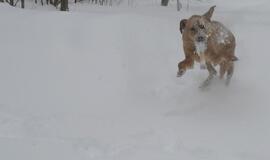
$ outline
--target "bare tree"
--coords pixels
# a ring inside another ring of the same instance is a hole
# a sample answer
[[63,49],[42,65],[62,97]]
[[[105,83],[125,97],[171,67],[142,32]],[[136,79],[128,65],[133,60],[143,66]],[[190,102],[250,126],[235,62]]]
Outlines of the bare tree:
[[11,6],[14,6],[14,0],[10,0],[9,3]]
[[187,0],[187,10],[189,10],[190,2],[190,0]]
[[21,8],[25,8],[25,1],[23,0],[21,0]]
[[169,0],[161,0],[161,5],[164,6],[168,6],[168,4]]
[[99,4],[102,5],[104,4],[104,0],[99,0]]
[[180,11],[182,7],[182,2],[181,4],[180,0],[177,0],[177,11]]
[[60,0],[54,0],[53,4],[57,9],[58,4],[60,3]]
[[68,7],[68,0],[61,0],[61,5],[60,10],[63,11],[68,11],[69,10]]

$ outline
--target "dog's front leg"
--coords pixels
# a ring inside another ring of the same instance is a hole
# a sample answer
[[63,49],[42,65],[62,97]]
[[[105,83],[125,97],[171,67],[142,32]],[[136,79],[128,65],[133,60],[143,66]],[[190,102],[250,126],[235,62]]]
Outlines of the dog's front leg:
[[179,63],[178,64],[178,68],[177,77],[181,77],[186,71],[188,69],[189,69],[193,68],[194,64],[194,61],[199,61],[199,56],[196,54],[195,53],[194,48],[189,46],[188,44],[188,46],[184,45],[184,47],[185,59]]
[[178,64],[178,68],[177,77],[181,77],[186,71],[188,69],[193,68],[194,62],[193,58],[191,57],[186,57],[185,60],[184,60],[179,63]]

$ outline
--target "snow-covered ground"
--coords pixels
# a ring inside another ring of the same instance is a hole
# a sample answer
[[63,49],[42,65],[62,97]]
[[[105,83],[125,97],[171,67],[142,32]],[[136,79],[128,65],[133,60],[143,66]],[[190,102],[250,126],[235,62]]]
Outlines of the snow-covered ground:
[[[27,9],[23,10],[0,3],[0,160],[165,160],[270,160],[270,78],[269,71],[270,3],[266,0],[245,0],[233,1],[213,0],[209,2],[191,4],[189,12],[185,8],[178,13],[173,5],[167,8],[149,5],[132,7],[100,7],[88,5],[70,5],[70,12],[61,12],[50,9]],[[178,29],[180,19],[189,17],[190,15],[203,13],[213,4],[217,4],[213,19],[221,21],[234,32],[237,39],[236,54],[239,58],[230,87],[225,87],[224,82],[216,79],[209,90],[201,91],[198,87],[207,76],[207,72],[199,69],[198,65],[180,78],[176,78],[177,63],[184,58],[180,33]]]

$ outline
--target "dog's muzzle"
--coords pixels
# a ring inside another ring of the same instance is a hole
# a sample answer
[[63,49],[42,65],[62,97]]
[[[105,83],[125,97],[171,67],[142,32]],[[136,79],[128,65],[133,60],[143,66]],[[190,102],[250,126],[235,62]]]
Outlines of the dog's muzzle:
[[202,36],[198,36],[196,40],[197,42],[201,42],[205,41],[205,38]]

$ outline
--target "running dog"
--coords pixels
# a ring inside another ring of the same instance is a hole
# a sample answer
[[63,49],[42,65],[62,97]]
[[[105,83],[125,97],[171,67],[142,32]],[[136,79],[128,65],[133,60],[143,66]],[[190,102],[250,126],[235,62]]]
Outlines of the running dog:
[[192,15],[189,19],[185,19],[181,20],[180,25],[180,31],[182,35],[184,54],[185,52],[185,59],[178,64],[178,71],[177,76],[180,77],[184,74],[187,69],[193,69],[194,61],[199,62],[202,69],[207,68],[209,75],[206,80],[202,83],[201,87],[205,87],[208,86],[213,78],[217,73],[214,66],[219,65],[220,67],[220,78],[222,79],[226,72],[226,85],[229,85],[234,69],[234,61],[239,60],[235,55],[236,40],[234,36],[230,30],[226,28],[223,24],[217,21],[212,21],[211,18],[213,14],[215,6],[212,6],[205,14],[201,15]]

